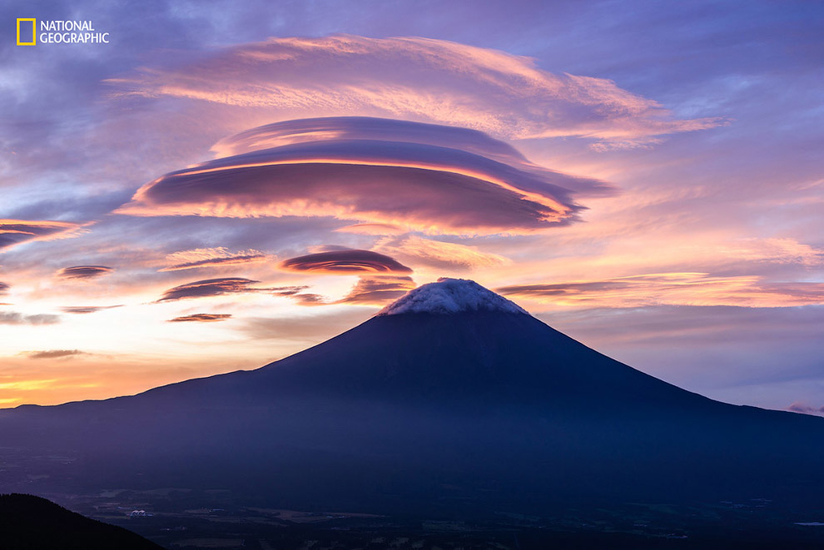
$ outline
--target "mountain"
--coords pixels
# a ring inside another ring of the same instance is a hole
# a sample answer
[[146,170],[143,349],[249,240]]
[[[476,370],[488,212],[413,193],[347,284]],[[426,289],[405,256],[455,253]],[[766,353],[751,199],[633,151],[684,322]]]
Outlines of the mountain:
[[[759,498],[787,507],[824,507],[824,418],[723,404],[676,387],[613,360],[552,329],[511,302],[470,281],[443,279],[412,291],[363,324],[310,349],[252,371],[241,371],[160,387],[135,396],[46,407],[27,406],[0,412],[0,435],[5,471],[0,473],[0,486],[14,485],[15,471],[27,473],[27,491],[90,492],[112,487],[226,489],[241,499],[292,507],[359,510],[375,512],[484,515],[504,510],[538,514],[581,503],[649,501],[686,503]],[[48,456],[68,457],[57,469]]]
[[31,495],[21,494],[0,494],[0,541],[4,550],[40,550],[48,548],[66,550],[161,550],[159,546],[125,529],[93,520],[67,510],[45,499]]

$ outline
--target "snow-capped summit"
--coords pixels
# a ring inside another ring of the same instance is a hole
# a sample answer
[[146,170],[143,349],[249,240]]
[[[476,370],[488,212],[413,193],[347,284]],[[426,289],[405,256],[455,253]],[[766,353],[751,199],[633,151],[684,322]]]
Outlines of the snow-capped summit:
[[447,278],[439,278],[437,282],[423,285],[411,291],[379,312],[377,316],[395,315],[409,313],[451,314],[463,312],[482,311],[489,311],[528,314],[525,310],[509,300],[485,288],[471,280]]

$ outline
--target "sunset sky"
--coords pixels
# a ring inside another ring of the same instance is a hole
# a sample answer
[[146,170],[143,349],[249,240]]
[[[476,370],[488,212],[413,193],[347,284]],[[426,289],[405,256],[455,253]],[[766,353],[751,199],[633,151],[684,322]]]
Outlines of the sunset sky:
[[[0,57],[0,408],[125,395],[187,378],[261,366],[354,327],[406,291],[442,276],[469,278],[506,296],[555,328],[618,360],[682,387],[727,402],[824,414],[824,6],[814,2],[423,2],[196,2],[10,1],[0,7],[4,30]],[[15,19],[91,20],[111,43],[15,45]]]

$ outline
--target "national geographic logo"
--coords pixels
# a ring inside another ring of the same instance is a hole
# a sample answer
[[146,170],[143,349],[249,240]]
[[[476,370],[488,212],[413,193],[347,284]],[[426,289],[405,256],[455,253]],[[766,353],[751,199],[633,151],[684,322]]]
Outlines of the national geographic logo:
[[109,44],[109,33],[96,31],[91,20],[76,21],[72,20],[40,20],[39,25],[36,18],[17,18],[16,23],[17,46],[35,46],[39,43],[44,44]]

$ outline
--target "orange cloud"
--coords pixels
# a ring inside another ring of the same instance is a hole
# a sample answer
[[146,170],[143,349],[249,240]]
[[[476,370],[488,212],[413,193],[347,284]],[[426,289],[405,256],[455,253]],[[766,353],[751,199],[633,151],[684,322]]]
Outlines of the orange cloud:
[[387,238],[378,242],[375,249],[412,263],[417,263],[437,268],[460,269],[471,269],[504,265],[512,263],[509,259],[499,255],[480,251],[475,247],[427,239],[415,236],[411,236],[400,239]]

